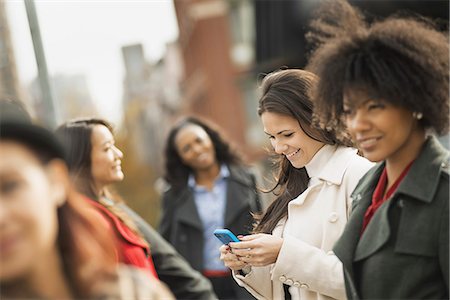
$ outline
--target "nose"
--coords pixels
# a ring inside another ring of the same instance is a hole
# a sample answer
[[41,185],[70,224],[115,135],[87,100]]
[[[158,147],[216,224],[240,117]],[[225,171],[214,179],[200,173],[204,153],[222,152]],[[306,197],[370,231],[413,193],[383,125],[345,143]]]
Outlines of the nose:
[[285,152],[288,148],[286,144],[280,141],[274,140],[272,141],[272,145],[273,147],[275,152],[280,155],[285,153]]
[[348,131],[353,135],[353,134],[367,130],[370,126],[367,118],[365,114],[362,110],[363,109],[357,109],[355,113],[351,115],[346,117],[346,123]]
[[203,152],[203,148],[202,145],[198,144],[194,144],[192,147],[192,151],[196,154],[199,154]]
[[121,159],[123,158],[123,154],[121,150],[115,146],[112,148],[114,149],[114,153],[116,157],[117,158]]

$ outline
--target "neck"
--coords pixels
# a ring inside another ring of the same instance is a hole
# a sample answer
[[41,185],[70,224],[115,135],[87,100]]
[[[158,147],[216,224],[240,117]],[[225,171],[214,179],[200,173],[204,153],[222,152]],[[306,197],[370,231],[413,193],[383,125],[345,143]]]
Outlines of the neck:
[[418,157],[422,149],[423,144],[425,143],[426,137],[424,131],[414,133],[408,141],[407,145],[404,145],[404,151],[399,152],[391,157],[386,159],[386,168],[388,179],[386,190],[390,188],[399,177],[403,171],[408,165],[412,161]]
[[102,184],[96,183],[94,183],[93,186],[93,190],[98,199],[106,195],[106,186]]
[[62,259],[56,247],[53,252],[48,258],[40,257],[36,266],[26,280],[27,283],[35,293],[45,299],[72,299],[71,289],[64,271]]
[[196,170],[194,175],[197,186],[198,185],[208,187],[206,188],[211,189],[215,180],[219,174],[220,172],[220,167],[218,163],[216,163],[209,167],[210,168],[200,170]]

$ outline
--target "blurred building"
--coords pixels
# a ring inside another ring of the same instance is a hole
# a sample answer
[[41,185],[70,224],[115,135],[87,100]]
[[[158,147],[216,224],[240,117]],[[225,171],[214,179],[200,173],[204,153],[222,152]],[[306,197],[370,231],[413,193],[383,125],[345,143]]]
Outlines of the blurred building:
[[[255,1],[256,39],[256,72],[269,72],[283,66],[294,68],[301,68],[305,66],[309,49],[305,37],[314,9],[320,5],[321,0],[300,0],[296,1],[271,0],[267,1]],[[448,29],[449,11],[449,0],[441,0],[426,1],[422,0],[348,0],[350,4],[354,5],[363,11],[369,21],[371,21],[394,14],[401,15],[414,15],[418,14],[434,19],[443,30]]]
[[8,97],[16,99],[21,99],[19,84],[15,62],[14,53],[11,40],[8,22],[7,21],[5,2],[0,0],[0,95],[3,97]]
[[[58,74],[50,78],[54,98],[58,107],[56,119],[62,122],[75,118],[84,117],[91,117],[98,116],[98,112],[94,104],[87,82],[85,75],[74,75]],[[35,79],[31,84],[32,105],[38,119],[45,120],[46,113],[42,104],[42,98],[38,79]]]
[[[239,146],[241,150],[246,151],[247,140],[246,135],[247,122],[243,92],[239,87],[239,70],[233,59],[240,60],[243,65],[252,57],[252,47],[246,47],[245,36],[241,37],[241,41],[234,47],[232,36],[232,30],[230,26],[230,2],[221,0],[174,0],[175,7],[179,28],[179,43],[183,59],[185,74],[182,84],[182,96],[181,113],[203,116],[215,122],[224,129],[226,133]],[[243,35],[247,32],[252,32],[251,28],[242,31]]]
[[122,51],[126,73],[124,81],[124,94],[123,103],[125,119],[125,126],[129,137],[132,141],[135,151],[141,161],[151,166],[154,172],[160,176],[162,172],[163,152],[165,135],[170,127],[173,117],[179,109],[180,95],[179,88],[182,69],[179,52],[176,43],[169,43],[162,59],[155,63],[151,63],[146,60],[142,44],[123,46]]

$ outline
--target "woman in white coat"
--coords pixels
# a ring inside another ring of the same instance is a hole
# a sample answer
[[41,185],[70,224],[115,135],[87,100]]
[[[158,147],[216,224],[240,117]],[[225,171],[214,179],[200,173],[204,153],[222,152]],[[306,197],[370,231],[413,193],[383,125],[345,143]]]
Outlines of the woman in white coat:
[[279,169],[275,186],[271,191],[276,193],[277,197],[264,214],[257,218],[254,234],[240,237],[241,242],[233,243],[221,247],[221,258],[227,266],[233,270],[233,275],[238,284],[244,287],[258,299],[345,299],[345,293],[342,264],[331,250],[334,244],[342,233],[351,209],[351,193],[361,177],[370,169],[373,164],[357,154],[357,150],[350,147],[344,136],[338,137],[332,129],[326,131],[313,126],[313,104],[308,95],[313,85],[317,83],[317,77],[310,72],[294,69],[288,69],[274,72],[266,76],[262,83],[262,95],[259,101],[259,113],[266,133],[278,158]]

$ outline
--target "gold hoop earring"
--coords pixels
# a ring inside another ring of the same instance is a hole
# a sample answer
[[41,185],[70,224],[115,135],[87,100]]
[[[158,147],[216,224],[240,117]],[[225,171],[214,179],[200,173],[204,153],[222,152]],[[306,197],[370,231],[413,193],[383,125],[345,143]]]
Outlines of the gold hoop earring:
[[416,120],[421,120],[423,117],[423,113],[419,112],[413,112],[412,114],[413,118],[418,119]]

